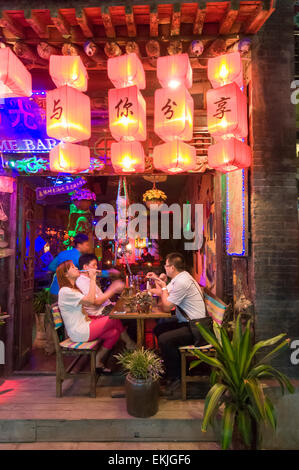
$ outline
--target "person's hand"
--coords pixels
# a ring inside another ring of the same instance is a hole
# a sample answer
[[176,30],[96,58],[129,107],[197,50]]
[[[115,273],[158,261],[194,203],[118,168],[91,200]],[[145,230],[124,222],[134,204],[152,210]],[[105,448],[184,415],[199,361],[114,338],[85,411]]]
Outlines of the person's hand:
[[157,273],[156,275],[154,272],[149,272],[146,274],[146,278],[153,279],[158,279]]
[[125,283],[119,280],[115,280],[110,286],[110,287],[114,293],[121,293],[125,287]]
[[88,271],[89,278],[92,280],[96,280],[97,272],[97,270],[95,269],[90,268]]
[[149,292],[153,295],[155,295],[161,297],[162,293],[162,289],[158,287],[150,289],[149,288]]
[[162,289],[164,287],[166,287],[166,282],[159,278],[157,278],[156,280],[155,278],[156,287],[158,287]]
[[159,277],[159,279],[160,279],[166,283],[167,281],[167,275],[165,273],[161,273]]

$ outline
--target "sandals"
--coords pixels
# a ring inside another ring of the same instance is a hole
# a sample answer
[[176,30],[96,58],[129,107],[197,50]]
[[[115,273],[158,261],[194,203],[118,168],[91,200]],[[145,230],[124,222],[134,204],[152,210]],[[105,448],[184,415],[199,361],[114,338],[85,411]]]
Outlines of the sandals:
[[101,367],[97,367],[96,370],[97,374],[100,375],[110,375],[112,374],[112,370],[103,366]]

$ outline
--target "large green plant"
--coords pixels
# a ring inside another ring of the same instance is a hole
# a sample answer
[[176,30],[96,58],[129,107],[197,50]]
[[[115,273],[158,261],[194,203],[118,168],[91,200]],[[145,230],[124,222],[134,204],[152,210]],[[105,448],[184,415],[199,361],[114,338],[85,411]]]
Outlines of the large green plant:
[[47,304],[50,304],[50,295],[49,288],[46,288],[39,291],[34,294],[33,303],[33,307],[34,313],[38,315],[41,313],[45,313]]
[[[282,351],[288,347],[289,339],[283,339],[286,335],[282,334],[267,340],[253,344],[250,319],[243,332],[239,315],[236,322],[231,341],[225,328],[219,328],[220,332],[217,339],[215,335],[199,324],[196,324],[205,340],[215,348],[214,358],[198,350],[194,351],[194,355],[199,359],[192,361],[190,368],[195,367],[202,362],[212,365],[211,382],[211,388],[206,396],[202,431],[206,431],[208,426],[214,422],[218,412],[222,412],[221,435],[221,443],[222,449],[230,448],[233,438],[239,437],[243,445],[248,448],[253,448],[257,446],[259,431],[262,423],[269,424],[276,429],[276,416],[274,407],[270,399],[265,392],[262,380],[268,378],[275,379],[280,385],[283,394],[286,388],[290,393],[294,393],[294,388],[287,377],[267,363]],[[257,357],[257,353],[263,348],[275,346],[262,357]]]

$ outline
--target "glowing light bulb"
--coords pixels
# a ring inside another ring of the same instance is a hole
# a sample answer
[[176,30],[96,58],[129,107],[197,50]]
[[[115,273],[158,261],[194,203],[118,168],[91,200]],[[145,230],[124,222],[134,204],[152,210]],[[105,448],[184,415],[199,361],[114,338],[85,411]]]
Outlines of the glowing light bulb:
[[179,85],[180,87],[180,82],[176,80],[170,80],[168,83],[168,87],[173,88],[171,89],[176,89]]
[[224,64],[222,64],[220,69],[219,74],[220,78],[224,79],[223,80],[227,78],[229,71],[226,65]]

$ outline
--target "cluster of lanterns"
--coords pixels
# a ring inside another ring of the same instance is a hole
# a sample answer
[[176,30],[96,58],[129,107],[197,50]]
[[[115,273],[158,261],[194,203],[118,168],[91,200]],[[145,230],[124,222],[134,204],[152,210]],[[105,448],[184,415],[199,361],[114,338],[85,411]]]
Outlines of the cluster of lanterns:
[[88,169],[90,165],[90,148],[76,143],[89,139],[91,135],[91,113],[90,98],[82,92],[87,90],[87,71],[80,57],[78,56],[62,56],[52,55],[50,58],[50,65],[49,67],[50,75],[57,88],[51,91],[47,92],[46,103],[47,132],[48,136],[56,139],[61,142],[50,151],[50,170],[56,172],[77,173]]
[[209,147],[208,152],[208,163],[210,167],[224,173],[244,168],[249,167],[251,162],[251,149],[244,141],[248,134],[247,107],[247,100],[243,90],[243,78],[241,58],[239,51],[209,59],[208,64],[208,77],[214,89],[207,91],[207,102],[208,130],[217,143]]
[[145,89],[145,73],[141,62],[135,52],[118,57],[108,59],[108,76],[115,88],[109,90],[108,98],[109,106],[109,125],[112,136],[117,142],[111,143],[111,160],[114,170],[119,173],[143,172],[145,168],[145,160],[143,148],[141,141],[146,140],[146,103],[139,89]]

